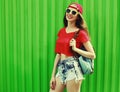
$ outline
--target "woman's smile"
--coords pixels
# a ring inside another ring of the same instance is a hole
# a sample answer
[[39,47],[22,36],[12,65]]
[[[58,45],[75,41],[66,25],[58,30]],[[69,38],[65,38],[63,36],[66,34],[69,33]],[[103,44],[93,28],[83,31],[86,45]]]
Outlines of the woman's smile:
[[70,15],[67,15],[68,20],[69,19],[70,19],[74,18]]

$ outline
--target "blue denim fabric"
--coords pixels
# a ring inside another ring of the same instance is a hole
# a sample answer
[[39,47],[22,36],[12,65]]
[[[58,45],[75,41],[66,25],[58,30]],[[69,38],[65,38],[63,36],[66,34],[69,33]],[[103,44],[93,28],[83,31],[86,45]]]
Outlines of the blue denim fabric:
[[70,57],[64,60],[59,62],[58,65],[58,72],[56,77],[59,76],[61,80],[61,82],[65,84],[66,82],[66,81],[74,79],[77,81],[78,80],[84,79],[83,76],[82,71],[81,73],[81,69],[77,60],[76,60],[72,57]]

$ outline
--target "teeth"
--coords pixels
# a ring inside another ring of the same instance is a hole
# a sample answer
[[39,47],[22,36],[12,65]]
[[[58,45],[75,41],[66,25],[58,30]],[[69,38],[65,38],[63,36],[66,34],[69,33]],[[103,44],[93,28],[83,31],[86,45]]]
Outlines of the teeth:
[[73,18],[69,16],[68,16],[69,19]]

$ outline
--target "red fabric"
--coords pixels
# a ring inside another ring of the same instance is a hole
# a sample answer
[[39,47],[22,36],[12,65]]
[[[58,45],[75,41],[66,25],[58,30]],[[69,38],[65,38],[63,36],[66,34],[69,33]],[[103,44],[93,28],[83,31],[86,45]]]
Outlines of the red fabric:
[[[66,55],[69,56],[73,56],[73,53],[70,48],[69,43],[70,41],[73,37],[75,33],[76,32],[66,33],[66,29],[64,28],[62,28],[58,33],[58,38],[56,42],[56,45],[55,52],[61,54],[61,53]],[[88,41],[89,39],[88,35],[87,34],[84,30],[80,30],[78,37],[76,39],[76,47],[79,48],[81,47],[83,43]]]
[[77,10],[82,14],[83,12],[82,6],[81,5],[76,3],[75,6],[76,4],[77,8],[70,5],[69,7],[73,8]]

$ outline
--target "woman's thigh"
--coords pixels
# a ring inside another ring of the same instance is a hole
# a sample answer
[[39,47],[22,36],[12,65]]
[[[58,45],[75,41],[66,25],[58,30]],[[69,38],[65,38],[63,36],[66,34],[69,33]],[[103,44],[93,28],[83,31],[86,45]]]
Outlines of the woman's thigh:
[[58,76],[56,79],[56,83],[55,90],[50,89],[50,92],[63,92],[63,91],[65,87],[65,85],[63,84],[61,84],[60,79]]
[[80,88],[81,86],[82,80],[80,80],[77,82],[76,83],[74,78],[73,80],[66,81],[68,82],[66,84],[67,92],[80,92]]

